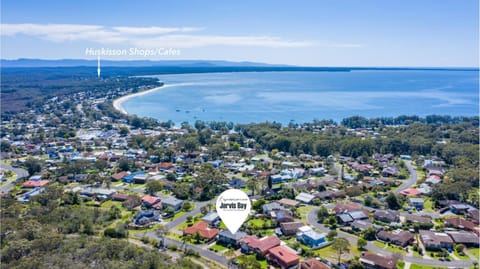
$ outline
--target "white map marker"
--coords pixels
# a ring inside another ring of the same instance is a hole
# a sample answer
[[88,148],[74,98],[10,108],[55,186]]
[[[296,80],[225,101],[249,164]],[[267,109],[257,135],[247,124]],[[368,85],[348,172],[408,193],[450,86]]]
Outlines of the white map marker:
[[240,190],[236,189],[229,189],[220,194],[217,200],[216,205],[216,209],[218,214],[228,229],[234,235],[247,218],[251,208],[251,203],[246,193]]

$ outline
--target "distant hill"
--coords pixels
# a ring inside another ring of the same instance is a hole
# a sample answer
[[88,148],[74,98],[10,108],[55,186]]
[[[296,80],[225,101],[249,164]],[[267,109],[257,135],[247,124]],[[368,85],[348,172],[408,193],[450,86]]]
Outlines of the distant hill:
[[[143,60],[122,60],[118,61],[106,60],[101,60],[101,65],[104,67],[159,67],[166,66],[189,67],[266,67],[285,67],[288,65],[274,65],[262,63],[252,62],[213,61],[207,60],[161,60],[157,61]],[[44,59],[29,59],[21,58],[14,60],[8,60],[2,59],[0,62],[2,67],[8,68],[11,67],[70,67],[93,66],[97,66],[97,60],[71,59],[48,60]]]

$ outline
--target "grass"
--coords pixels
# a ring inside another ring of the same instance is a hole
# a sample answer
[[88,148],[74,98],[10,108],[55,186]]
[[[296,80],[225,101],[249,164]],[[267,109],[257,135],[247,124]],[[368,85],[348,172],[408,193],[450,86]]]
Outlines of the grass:
[[424,207],[423,211],[428,212],[434,212],[433,205],[433,204],[432,200],[427,198],[428,199],[424,199]]
[[221,245],[215,244],[210,247],[208,248],[212,250],[217,250],[219,252],[226,250],[227,248]]
[[306,221],[306,218],[308,214],[314,207],[312,206],[302,206],[297,209],[297,212],[300,217],[302,221]]
[[467,255],[462,253],[464,255],[462,255],[458,252],[455,250],[453,253],[458,259],[463,260],[468,260],[469,258]]
[[[315,256],[317,256],[325,258],[333,262],[337,262],[338,258],[337,253],[332,247],[332,245],[328,246],[320,249],[314,250]],[[360,251],[358,250],[356,245],[352,244],[350,244],[350,251],[348,255],[343,253],[341,259],[344,260],[348,260],[353,258],[356,256],[360,256]]]
[[403,254],[407,254],[407,253],[404,249],[394,245],[390,245],[390,246],[382,242],[378,241],[374,241],[373,244],[378,247],[389,251],[392,252]]
[[258,218],[254,218],[250,220],[249,221],[249,222],[254,228],[259,229],[263,229],[263,226],[265,222],[268,226],[271,226],[271,220],[265,220]]
[[480,259],[480,248],[470,248],[469,247],[468,252],[474,256],[478,259]]
[[122,203],[118,201],[115,201],[110,200],[103,202],[101,205],[102,208],[106,208],[109,209],[113,206],[115,206],[121,209],[122,209]]

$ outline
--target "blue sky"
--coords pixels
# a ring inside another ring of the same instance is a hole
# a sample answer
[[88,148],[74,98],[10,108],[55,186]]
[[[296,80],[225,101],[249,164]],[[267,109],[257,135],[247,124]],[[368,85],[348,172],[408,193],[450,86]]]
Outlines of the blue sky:
[[282,0],[246,1],[118,1],[50,1],[16,0],[1,2],[1,51],[3,59],[26,58],[43,58],[50,59],[73,58],[95,59],[97,57],[85,54],[85,48],[131,49],[129,48],[150,49],[170,48],[180,51],[180,55],[145,57],[134,55],[102,57],[116,60],[129,59],[171,60],[176,59],[201,59],[264,62],[268,63],[319,66],[478,66],[479,56],[479,0],[394,0],[324,0],[286,1]]

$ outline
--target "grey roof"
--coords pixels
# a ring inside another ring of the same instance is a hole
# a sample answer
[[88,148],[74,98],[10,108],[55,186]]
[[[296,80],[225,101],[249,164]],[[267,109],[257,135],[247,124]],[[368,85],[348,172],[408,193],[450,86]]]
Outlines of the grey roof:
[[463,231],[450,231],[446,232],[453,240],[455,243],[462,244],[479,244],[479,237],[475,234],[471,232]]
[[325,237],[327,235],[324,233],[319,233],[313,230],[309,230],[309,231],[303,233],[304,235],[309,237],[314,240],[318,240]]
[[312,201],[312,199],[316,196],[306,193],[302,193],[304,192],[300,193],[295,197],[295,199],[300,201],[303,202],[308,203]]
[[342,222],[352,222],[353,220],[353,219],[349,214],[343,213],[344,214],[339,214],[337,217],[341,219]]
[[236,241],[237,241],[239,240],[248,235],[244,232],[240,231],[238,231],[234,234],[233,234],[227,229],[226,229],[219,232],[219,236],[221,236],[232,239]]
[[364,211],[359,210],[358,211],[354,211],[347,213],[354,219],[364,219],[369,217],[363,212]]
[[175,206],[179,205],[183,203],[183,200],[178,199],[172,196],[165,197],[167,198],[162,199],[162,203],[167,206]]
[[281,210],[285,210],[287,209],[283,207],[283,206],[276,202],[271,202],[273,203],[265,204],[262,206],[263,211]]
[[211,212],[209,213],[203,217],[202,216],[202,220],[203,220],[207,222],[212,222],[219,218],[218,214],[216,213],[218,212]]

